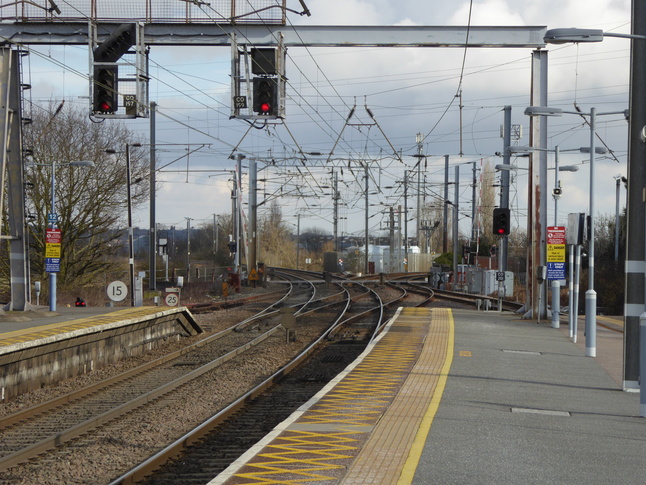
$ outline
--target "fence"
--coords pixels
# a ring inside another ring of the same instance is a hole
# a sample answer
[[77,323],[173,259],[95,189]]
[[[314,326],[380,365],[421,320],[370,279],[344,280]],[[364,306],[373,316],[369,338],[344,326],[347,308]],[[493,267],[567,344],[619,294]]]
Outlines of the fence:
[[178,23],[258,23],[285,24],[285,14],[286,0],[212,0],[208,2],[171,0],[69,0],[61,3],[54,0],[19,0],[0,7],[0,20],[5,21],[40,22],[85,22],[89,21],[110,22]]

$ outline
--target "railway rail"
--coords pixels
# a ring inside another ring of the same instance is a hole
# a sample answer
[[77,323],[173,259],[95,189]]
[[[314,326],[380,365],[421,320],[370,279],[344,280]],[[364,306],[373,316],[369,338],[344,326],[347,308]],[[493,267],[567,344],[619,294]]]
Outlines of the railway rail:
[[[385,324],[384,307],[389,307],[401,302],[408,293],[401,288],[392,287],[386,303],[378,292],[363,283],[340,281],[338,285],[355,294],[352,305],[355,314],[350,316],[344,311],[332,325],[330,329],[287,366],[252,390],[206,423],[182,437],[156,455],[111,483],[110,485],[138,483],[146,477],[145,484],[204,483],[223,470],[241,454],[317,392],[361,353],[369,341],[379,333]],[[366,325],[366,319],[371,318],[370,325]]]
[[[278,270],[274,274],[282,280],[283,289],[246,300],[245,307],[259,307],[264,299],[274,298],[251,317],[235,322],[192,345],[128,372],[0,420],[0,478],[8,477],[6,482],[63,483],[67,481],[64,469],[69,467],[76,478],[81,471],[92,476],[85,483],[134,483],[149,477],[147,483],[204,483],[203,479],[224,468],[263,434],[308,399],[351,362],[381,330],[395,307],[402,305],[429,305],[438,295],[422,283],[405,278],[388,282],[337,277],[326,283],[320,274]],[[287,340],[283,326],[285,313],[292,314],[296,322],[296,340]],[[131,456],[119,455],[125,448]],[[179,456],[181,466],[173,470]],[[85,460],[94,464],[88,470]],[[43,468],[49,476],[43,478]]]
[[[120,440],[121,429],[137,427],[143,416],[155,414],[161,407],[182,409],[189,388],[203,390],[207,384],[200,383],[213,373],[220,372],[220,377],[236,367],[242,367],[260,354],[273,354],[278,346],[302,347],[300,360],[291,361],[291,356],[276,367],[277,371],[263,385],[268,386],[296,366],[317,348],[313,343],[331,339],[364,342],[367,328],[364,324],[349,332],[345,330],[340,336],[333,336],[332,331],[342,329],[357,320],[364,320],[366,314],[375,313],[382,305],[376,292],[359,283],[340,282],[328,285],[291,274],[287,291],[282,292],[279,298],[252,317],[236,323],[186,348],[124,374],[1,419],[0,471],[2,477],[9,477],[7,483],[30,480],[21,477],[29,476],[45,462],[54,477],[52,463],[68,462],[78,449],[88,447],[100,437],[108,442]],[[309,322],[297,325],[300,344],[286,344],[278,306],[293,308],[295,317]],[[258,388],[250,394],[238,391],[243,402],[262,389]],[[383,319],[382,314],[370,324],[371,329],[378,328]],[[269,369],[263,367],[252,380],[256,380]],[[228,401],[218,406],[231,409],[232,403]],[[64,483],[66,478],[56,478],[55,482]],[[116,476],[115,470],[105,472]]]

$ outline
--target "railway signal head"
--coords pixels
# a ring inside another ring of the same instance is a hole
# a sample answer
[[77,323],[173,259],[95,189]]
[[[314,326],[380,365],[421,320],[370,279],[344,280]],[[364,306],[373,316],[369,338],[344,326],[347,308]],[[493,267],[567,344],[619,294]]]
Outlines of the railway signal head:
[[253,79],[253,111],[259,115],[268,116],[275,116],[278,111],[277,100],[278,102],[278,86],[275,78],[261,77],[257,77]]
[[495,208],[493,212],[493,235],[504,236],[509,235],[510,231],[510,210],[507,208]]
[[116,112],[118,108],[118,93],[117,82],[118,70],[116,65],[95,65],[94,69],[93,98],[93,112],[107,114]]
[[275,75],[278,73],[276,60],[277,56],[277,48],[251,48],[251,61],[252,59],[251,68],[253,74],[266,75]]

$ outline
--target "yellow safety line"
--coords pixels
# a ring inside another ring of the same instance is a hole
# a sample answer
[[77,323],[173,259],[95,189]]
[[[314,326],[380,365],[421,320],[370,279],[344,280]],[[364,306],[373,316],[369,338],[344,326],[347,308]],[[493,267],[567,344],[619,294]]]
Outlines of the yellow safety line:
[[151,315],[163,311],[158,307],[140,307],[114,311],[106,314],[80,317],[57,323],[22,329],[0,334],[0,346],[6,346],[49,336],[61,334],[76,330],[127,320],[141,316]]
[[[417,358],[417,352],[409,339],[401,343],[401,336],[388,333],[370,354],[297,422],[286,432],[277,437],[257,455],[258,460],[249,462],[243,469],[233,475],[235,484],[291,484],[336,481],[339,471],[345,470],[354,459],[367,435],[367,430],[376,424],[395,395],[402,380]],[[320,429],[297,429],[303,427],[324,427]]]
[[447,381],[454,353],[454,322],[452,311],[448,308],[449,326],[449,332],[446,357],[436,389],[431,399],[428,409],[423,418],[403,469],[398,481],[398,485],[407,485],[411,484],[422,454],[432,424],[439,407]]

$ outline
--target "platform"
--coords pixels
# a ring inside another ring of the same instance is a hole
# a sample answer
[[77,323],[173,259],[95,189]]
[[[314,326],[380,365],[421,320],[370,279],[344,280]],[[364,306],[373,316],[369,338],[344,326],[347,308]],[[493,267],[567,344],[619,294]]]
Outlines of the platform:
[[381,484],[546,483],[642,483],[646,474],[646,420],[639,417],[639,394],[623,392],[611,376],[616,373],[617,353],[622,353],[623,334],[600,325],[597,331],[597,358],[585,357],[584,349],[567,339],[567,330],[523,320],[515,314],[442,309],[428,310],[402,309],[389,324],[387,331],[344,372],[256,446],[208,484]]
[[53,384],[127,357],[131,357],[164,344],[170,339],[193,335],[202,331],[186,307],[170,308],[166,307],[86,308],[64,308],[57,312],[43,310],[3,315],[0,319],[0,401],[10,400],[27,391]]

